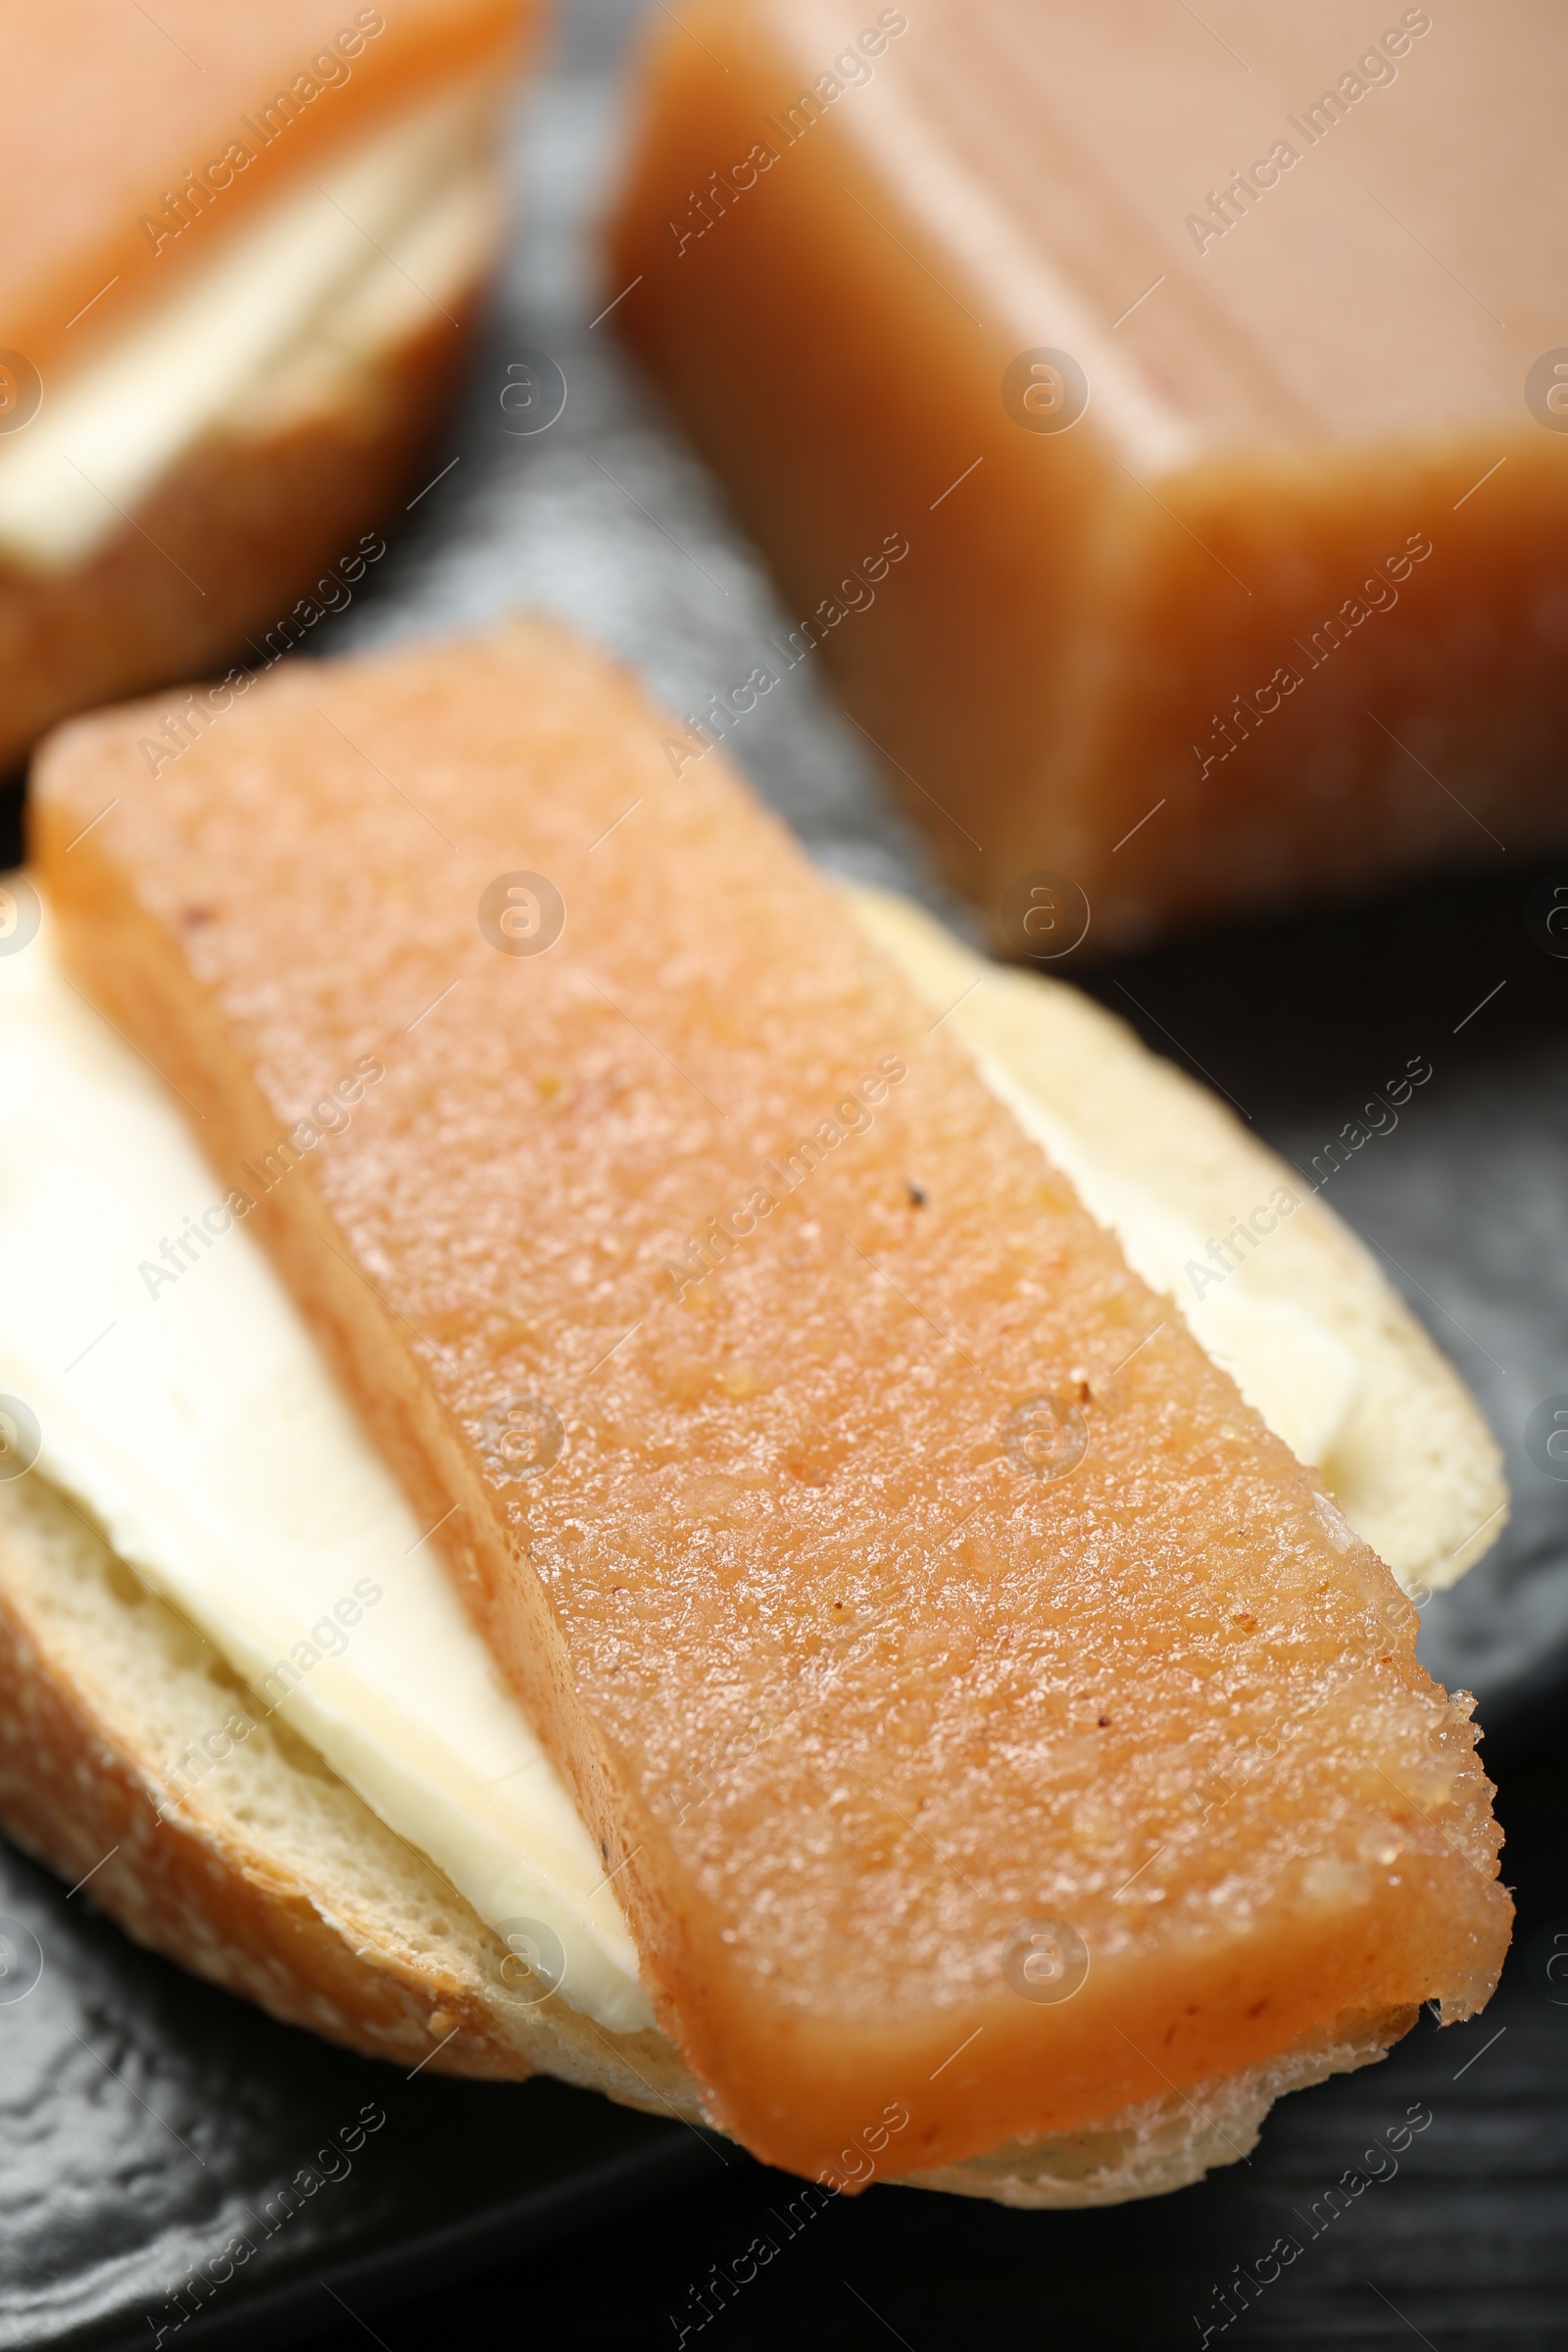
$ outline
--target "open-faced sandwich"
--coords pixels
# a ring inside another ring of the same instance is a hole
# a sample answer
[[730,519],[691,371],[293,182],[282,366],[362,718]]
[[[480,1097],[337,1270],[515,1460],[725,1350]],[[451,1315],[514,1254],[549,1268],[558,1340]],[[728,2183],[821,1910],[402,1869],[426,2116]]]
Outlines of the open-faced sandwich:
[[1452,1579],[1501,1522],[1496,1452],[1459,1383],[1304,1182],[1099,1009],[1059,985],[988,967],[903,905],[848,895],[815,872],[715,758],[681,763],[631,684],[554,626],[523,622],[486,638],[278,672],[216,714],[184,757],[148,773],[145,707],[72,722],[36,763],[29,873],[9,879],[0,983],[0,1818],[139,1938],[284,2018],[405,2065],[514,2079],[541,2070],[727,2131],[763,2158],[838,2186],[888,2178],[1046,2206],[1150,2194],[1243,2154],[1278,2092],[1378,2057],[1427,2001],[1463,2018],[1490,1996],[1510,1926],[1469,1711],[1415,1664],[1413,1591]]

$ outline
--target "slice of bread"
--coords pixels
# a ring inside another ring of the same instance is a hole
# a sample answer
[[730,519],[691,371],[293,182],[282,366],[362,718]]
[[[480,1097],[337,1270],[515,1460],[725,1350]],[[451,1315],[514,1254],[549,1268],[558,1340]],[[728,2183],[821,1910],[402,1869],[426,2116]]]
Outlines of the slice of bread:
[[[0,1819],[15,1841],[72,1882],[93,1874],[82,1893],[141,1942],[271,2013],[368,2056],[448,2074],[515,2081],[542,2071],[643,2110],[705,2123],[697,2087],[662,2034],[609,2034],[532,1980],[432,1864],[394,1836],[316,1753],[270,1717],[212,1768],[191,1795],[172,1794],[170,1760],[243,1700],[244,1688],[213,1645],[134,1577],[71,1504],[35,1475],[0,1486]],[[1339,2021],[1334,2030],[1247,2072],[1124,2111],[1102,2124],[914,2177],[920,2184],[1032,2208],[1102,2204],[1162,2192],[1247,2155],[1274,2097],[1379,2058],[1413,2020],[1406,2011]],[[865,2184],[858,2152],[845,2173]]]
[[[397,516],[471,346],[471,334],[427,310],[417,319],[396,318],[359,344],[324,352],[313,379],[255,386],[243,405],[174,465],[140,510],[82,564],[62,573],[39,572],[0,560],[0,774],[14,766],[48,727],[74,710],[202,673],[237,653],[248,669],[299,645],[325,612],[344,604],[386,545],[368,525]],[[484,272],[475,267],[443,288],[445,302],[461,319],[476,315]],[[190,738],[198,730],[187,694],[171,694],[168,717]],[[155,719],[148,731],[156,750],[162,728]]]
[[[351,205],[419,170],[428,185],[399,224],[326,303],[303,303],[301,318],[144,486],[103,526],[98,486],[80,481],[85,511],[66,527],[65,555],[49,553],[59,508],[24,471],[40,449],[36,430],[0,444],[7,465],[0,486],[0,772],[62,714],[171,679],[185,680],[237,654],[246,668],[268,667],[348,601],[385,548],[384,536],[418,483],[429,441],[468,357],[504,218],[492,101],[462,87],[392,127],[379,178],[372,161],[335,183]],[[191,326],[172,323],[176,298],[131,363],[121,363],[125,383],[153,406],[162,372],[190,366]],[[213,699],[182,696],[148,729],[150,760],[173,759],[210,719]],[[202,334],[220,332],[227,272],[247,283],[278,263],[253,240],[238,258],[218,255],[209,273]],[[43,483],[52,494],[76,434],[90,434],[91,411],[52,417],[57,445],[45,454]],[[338,206],[329,184],[320,209]]]
[[184,1796],[172,1773],[183,1744],[238,1714],[246,1690],[219,1650],[122,1563],[73,1504],[36,1475],[0,1486],[0,1818],[11,1836],[73,1882],[93,1870],[88,1893],[137,1939],[289,2021],[411,2069],[426,2059],[443,2071],[517,2080],[542,2070],[635,2103],[696,2115],[695,2095],[670,2046],[657,2034],[611,2036],[554,1995],[539,2005],[517,1995],[539,1990],[440,1872],[395,1834],[275,1715],[267,1715]]

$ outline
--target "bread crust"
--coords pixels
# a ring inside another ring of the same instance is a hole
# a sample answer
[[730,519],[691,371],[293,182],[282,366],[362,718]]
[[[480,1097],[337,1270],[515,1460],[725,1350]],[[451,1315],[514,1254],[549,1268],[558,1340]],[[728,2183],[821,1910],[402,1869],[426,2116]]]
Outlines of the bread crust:
[[[173,1788],[148,1701],[155,1690],[174,1700],[193,1739],[225,1720],[241,1688],[216,1650],[162,1600],[143,1590],[67,1500],[37,1478],[0,1488],[0,1821],[16,1842],[73,1886],[91,1875],[82,1893],[140,1942],[269,2012],[368,2056],[451,2075],[520,2081],[541,2069],[654,2112],[698,2114],[695,2096],[670,2047],[657,2034],[610,2035],[555,1996],[530,2004],[508,1996],[506,1948],[432,1867],[394,1836],[292,1734],[265,1725],[188,1795]],[[319,1780],[365,1848],[369,1870],[396,1876],[460,1927],[445,1948],[416,1950],[404,1910],[372,1905],[287,1855],[244,1819],[259,1773],[268,1767]],[[123,1661],[89,1630],[106,1603],[140,1621]]]
[[448,310],[335,373],[318,400],[269,424],[260,417],[205,437],[166,475],[141,509],[83,564],[56,576],[0,561],[0,774],[17,764],[48,727],[76,710],[205,673],[223,661],[268,659],[251,640],[278,624],[322,569],[349,557],[361,532],[398,513],[472,345],[475,317],[484,280],[477,273],[447,297]]

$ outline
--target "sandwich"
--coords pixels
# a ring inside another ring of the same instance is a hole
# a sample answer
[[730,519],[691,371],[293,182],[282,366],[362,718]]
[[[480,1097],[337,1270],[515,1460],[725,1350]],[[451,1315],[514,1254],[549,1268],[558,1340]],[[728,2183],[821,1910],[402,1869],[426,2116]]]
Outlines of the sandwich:
[[[1416,1607],[1361,1531],[1374,1529],[1417,1596],[1483,1549],[1504,1507],[1494,1448],[1458,1383],[1300,1179],[1070,990],[979,965],[906,907],[828,883],[716,760],[677,770],[664,722],[600,656],[551,624],[521,621],[485,638],[274,673],[155,779],[138,762],[148,705],[71,722],[40,753],[0,989],[0,1064],[16,1119],[0,1185],[0,1373],[12,1474],[0,1483],[0,1820],[144,1941],[301,2025],[405,2065],[514,2080],[541,2070],[728,2132],[762,2158],[839,2189],[894,2179],[1033,2206],[1102,2202],[1169,2188],[1244,2152],[1279,2092],[1380,2056],[1428,2000],[1462,2018],[1490,1996],[1511,1918],[1467,1697],[1438,1690],[1413,1659]],[[1209,1348],[1160,1266],[1240,1227],[1235,1315]]]
[[[1398,7],[1378,24],[1347,0],[1261,13],[1238,31],[1158,0],[956,0],[848,11],[834,0],[700,0],[694,11],[651,12],[601,297],[772,561],[794,623],[766,658],[773,676],[819,659],[898,796],[1008,956],[1034,953],[1033,884],[1054,875],[1093,909],[1082,956],[1209,920],[1501,858],[1568,840],[1561,547],[1568,514],[1568,368],[1549,215],[1551,132],[1568,92],[1568,39],[1548,0],[1515,10],[1504,49],[1482,12]],[[1462,144],[1487,187],[1480,206],[1451,169]]]
[[[180,0],[153,12],[88,0],[36,10],[9,2],[1,13],[8,70],[0,102],[0,151],[7,197],[0,250],[0,773],[65,712],[235,662],[266,667],[355,598],[424,481],[430,437],[470,347],[500,225],[499,115],[532,11],[512,0],[424,0],[398,11],[244,0],[218,12]],[[174,757],[195,725],[175,703],[150,730]]]

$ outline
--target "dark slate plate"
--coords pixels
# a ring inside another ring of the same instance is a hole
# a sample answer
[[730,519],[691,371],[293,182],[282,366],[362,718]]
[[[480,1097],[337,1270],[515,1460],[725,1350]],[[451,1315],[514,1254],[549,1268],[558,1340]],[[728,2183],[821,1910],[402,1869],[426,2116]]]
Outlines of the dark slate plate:
[[333,2325],[362,2302],[509,2259],[591,2219],[611,2224],[627,2206],[720,2169],[705,2136],[681,2125],[642,2117],[548,2081],[514,2087],[467,2084],[363,2061],[272,2021],[138,1949],[43,1873],[0,1846],[0,2346],[145,2347],[157,2340],[269,2344]]
[[[1422,1053],[1435,1074],[1397,1125],[1330,1179],[1327,1198],[1369,1242],[1474,1388],[1508,1449],[1515,1519],[1489,1562],[1424,1613],[1423,1652],[1435,1673],[1480,1692],[1523,1925],[1503,1989],[1485,2019],[1444,2035],[1426,2023],[1386,2066],[1288,2101],[1252,2159],[1172,2198],[1096,2215],[1028,2216],[882,2187],[789,2233],[791,2183],[698,2136],[545,2083],[514,2090],[414,2080],[293,2034],[144,1955],[24,1863],[5,1861],[0,1905],[44,1947],[45,1975],[24,2000],[0,2005],[0,2344],[152,2344],[182,2278],[247,2229],[258,2249],[179,2332],[184,2341],[285,2343],[327,2332],[345,2348],[523,2340],[556,2347],[719,2341],[759,2347],[1006,2342],[1159,2349],[1210,2342],[1538,2352],[1568,2343],[1568,2011],[1544,1972],[1558,1929],[1568,1940],[1568,1781],[1557,1727],[1568,1671],[1568,1492],[1526,1443],[1532,1414],[1568,1386],[1568,973],[1527,926],[1534,871],[1500,851],[1490,875],[1395,899],[1214,935],[1081,976],[1153,1045],[1216,1084],[1304,1171],[1388,1073]],[[556,65],[524,110],[524,218],[462,414],[429,465],[434,488],[386,526],[395,551],[311,649],[326,656],[538,604],[575,620],[634,664],[678,714],[745,676],[790,621],[714,488],[611,342],[586,231],[615,154],[613,75],[629,0],[570,8]],[[806,662],[745,720],[731,755],[824,863],[911,890],[963,926]],[[270,2236],[263,2233],[280,2185],[322,2154],[369,2101],[388,2121]],[[565,411],[540,435],[517,434],[507,369],[543,351],[565,374]],[[1413,2103],[1433,2116],[1388,2179],[1327,2198],[1332,2183],[1388,2169],[1388,2135]],[[1302,2250],[1226,2328],[1219,2325],[1275,2238],[1294,2233]],[[719,2283],[757,2236],[777,2246],[744,2288]]]

